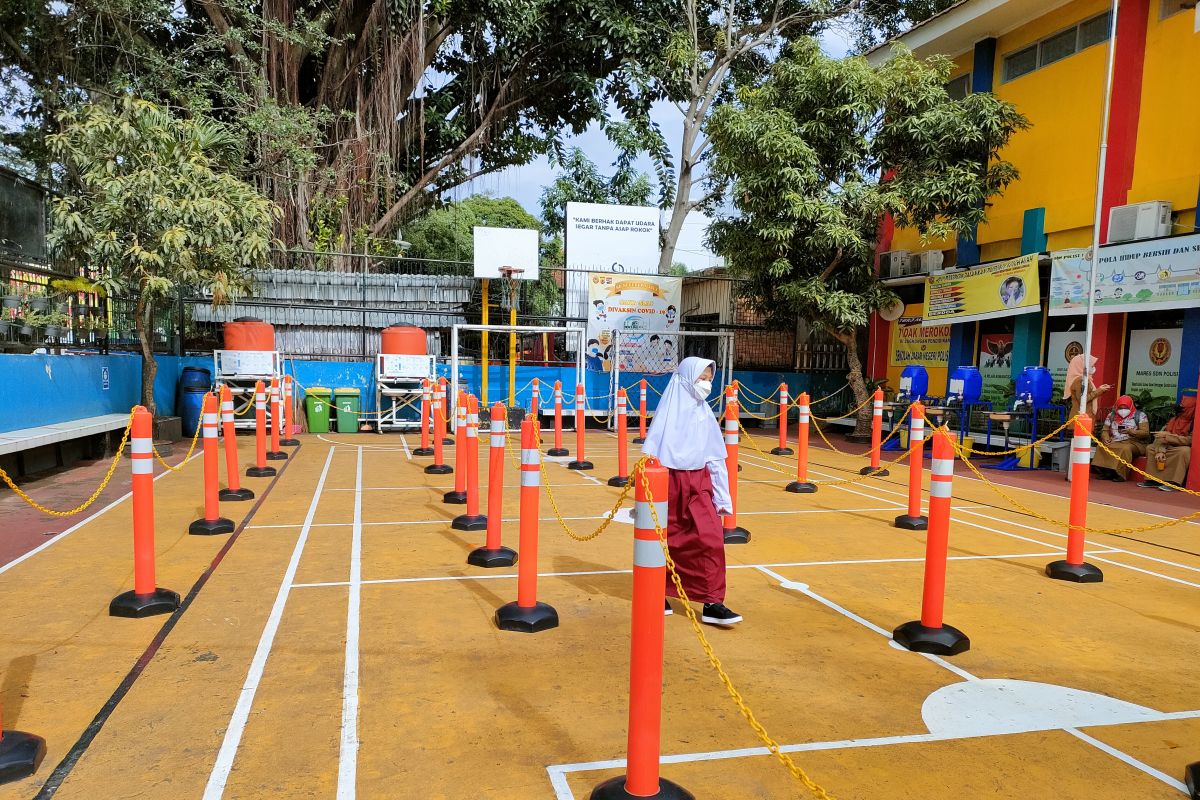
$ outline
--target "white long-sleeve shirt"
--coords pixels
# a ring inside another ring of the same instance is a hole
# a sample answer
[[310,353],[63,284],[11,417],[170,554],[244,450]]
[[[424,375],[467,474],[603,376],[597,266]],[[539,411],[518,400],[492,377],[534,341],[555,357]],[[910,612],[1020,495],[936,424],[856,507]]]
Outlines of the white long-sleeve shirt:
[[732,503],[729,490],[729,478],[725,460],[714,460],[706,462],[706,467],[710,475],[713,489],[714,504],[719,514],[726,515],[732,513]]

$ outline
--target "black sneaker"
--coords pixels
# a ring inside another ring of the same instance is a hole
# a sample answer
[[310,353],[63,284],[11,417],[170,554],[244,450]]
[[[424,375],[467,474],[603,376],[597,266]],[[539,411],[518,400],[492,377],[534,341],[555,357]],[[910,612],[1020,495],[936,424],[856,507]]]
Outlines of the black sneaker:
[[742,617],[731,610],[721,603],[704,604],[701,619],[704,623],[721,626],[730,626],[742,621]]
[[1137,484],[1138,487],[1143,488],[1157,488],[1158,483],[1150,480],[1143,480]]
[[665,601],[665,607],[664,616],[670,616],[674,613],[669,601]]

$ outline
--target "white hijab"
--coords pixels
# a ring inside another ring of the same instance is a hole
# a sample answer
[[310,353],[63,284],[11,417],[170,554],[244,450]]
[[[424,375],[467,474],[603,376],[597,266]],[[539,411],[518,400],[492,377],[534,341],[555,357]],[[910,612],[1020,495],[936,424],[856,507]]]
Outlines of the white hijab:
[[726,449],[720,427],[705,397],[701,397],[694,383],[707,367],[715,367],[715,362],[697,357],[687,357],[676,367],[656,409],[642,449],[645,454],[656,458],[669,469],[682,470],[704,469],[709,462],[723,462],[726,457]]

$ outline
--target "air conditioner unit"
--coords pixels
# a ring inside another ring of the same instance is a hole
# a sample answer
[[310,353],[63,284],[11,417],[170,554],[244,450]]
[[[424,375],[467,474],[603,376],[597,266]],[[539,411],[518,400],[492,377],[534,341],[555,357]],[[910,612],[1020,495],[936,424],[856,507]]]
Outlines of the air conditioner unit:
[[893,278],[902,277],[908,274],[910,259],[910,252],[906,250],[898,250],[894,251],[888,251],[880,254],[880,278]]
[[1165,201],[1152,201],[1110,208],[1107,243],[1125,242],[1170,235],[1172,228],[1172,203]]
[[925,251],[913,254],[910,260],[909,269],[909,274],[923,274],[928,275],[940,269],[943,263],[944,255],[942,251],[936,250],[932,251]]

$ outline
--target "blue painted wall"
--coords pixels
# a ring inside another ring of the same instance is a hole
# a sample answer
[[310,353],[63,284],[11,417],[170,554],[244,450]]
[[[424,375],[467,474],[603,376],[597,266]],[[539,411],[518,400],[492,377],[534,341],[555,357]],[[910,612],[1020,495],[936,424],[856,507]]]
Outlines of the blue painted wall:
[[[2,354],[0,358],[0,375],[6,391],[6,414],[0,416],[0,431],[7,431],[114,413],[128,413],[139,397],[141,357],[131,355],[81,355],[71,356]],[[103,389],[102,368],[108,368],[109,384],[107,389]]]

